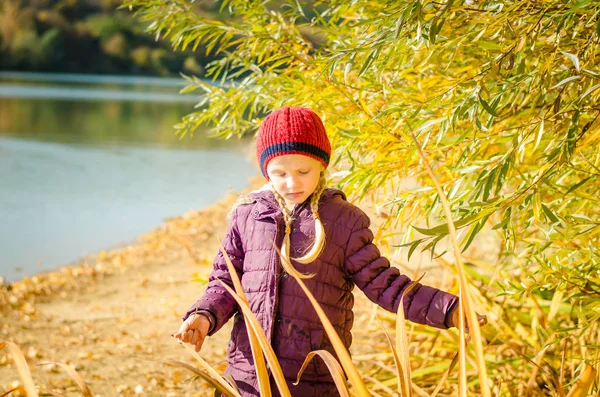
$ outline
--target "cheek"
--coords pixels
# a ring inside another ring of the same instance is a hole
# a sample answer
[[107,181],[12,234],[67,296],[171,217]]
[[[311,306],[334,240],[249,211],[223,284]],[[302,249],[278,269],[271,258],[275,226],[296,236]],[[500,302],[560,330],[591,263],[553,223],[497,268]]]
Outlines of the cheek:
[[319,182],[320,177],[315,177],[317,178],[311,178],[310,182],[310,186],[313,191],[315,190]]
[[278,192],[281,192],[282,183],[281,180],[277,179],[273,179],[271,180],[273,188]]

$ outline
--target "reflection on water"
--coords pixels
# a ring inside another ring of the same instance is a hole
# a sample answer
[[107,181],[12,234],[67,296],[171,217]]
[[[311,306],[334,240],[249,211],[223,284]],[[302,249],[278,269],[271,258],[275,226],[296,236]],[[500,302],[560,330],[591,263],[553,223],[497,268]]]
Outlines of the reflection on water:
[[164,147],[190,148],[231,146],[233,142],[227,142],[208,138],[203,130],[191,137],[182,138],[175,134],[173,126],[179,122],[183,116],[193,110],[190,104],[174,103],[119,101],[84,101],[48,99],[0,98],[0,135],[35,139],[47,141],[81,143],[102,145],[119,144],[146,145],[158,145]]
[[[203,132],[181,139],[174,134],[173,126],[194,106],[183,102],[120,101],[110,100],[105,96],[99,100],[8,98],[0,98],[0,276],[12,280],[74,261],[84,255],[134,240],[140,234],[157,226],[167,218],[211,204],[223,196],[229,189],[240,190],[245,187],[249,176],[256,173],[253,163],[241,152],[243,147],[239,141],[222,141],[207,138]],[[88,84],[92,89],[75,84],[36,82],[40,89],[49,87],[64,92],[75,89],[90,92],[106,90],[119,91],[125,94],[146,95],[175,95],[179,88],[169,84],[142,87],[112,82],[101,85]],[[32,81],[0,81],[0,85],[18,86]]]

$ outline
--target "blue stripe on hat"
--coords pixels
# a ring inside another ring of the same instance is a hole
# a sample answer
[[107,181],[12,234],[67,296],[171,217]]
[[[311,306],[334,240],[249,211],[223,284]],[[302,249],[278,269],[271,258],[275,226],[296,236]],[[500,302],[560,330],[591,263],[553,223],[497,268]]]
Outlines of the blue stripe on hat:
[[277,143],[272,145],[268,147],[262,152],[260,160],[260,164],[261,170],[266,177],[266,171],[264,167],[265,162],[268,157],[274,154],[290,152],[295,151],[303,152],[311,154],[321,159],[327,164],[329,163],[330,157],[329,153],[318,147],[314,145],[306,143],[300,142],[293,142],[289,143]]

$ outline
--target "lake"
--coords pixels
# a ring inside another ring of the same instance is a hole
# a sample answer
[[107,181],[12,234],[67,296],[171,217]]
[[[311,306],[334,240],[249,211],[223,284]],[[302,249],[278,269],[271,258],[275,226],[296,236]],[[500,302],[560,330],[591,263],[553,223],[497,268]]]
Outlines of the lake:
[[207,137],[205,130],[181,139],[172,127],[186,114],[192,111],[199,97],[178,95],[183,79],[141,78],[121,76],[55,75],[0,72],[0,276],[8,282],[74,262],[86,255],[134,241],[139,235],[159,225],[166,219],[216,202],[232,189],[238,191],[246,187],[249,176],[260,173],[247,153],[248,141],[231,140],[225,141]]

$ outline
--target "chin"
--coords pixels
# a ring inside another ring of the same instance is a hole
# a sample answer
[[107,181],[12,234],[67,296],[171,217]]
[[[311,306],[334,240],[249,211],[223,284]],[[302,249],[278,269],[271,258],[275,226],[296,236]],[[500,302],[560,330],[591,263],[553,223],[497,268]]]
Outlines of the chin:
[[306,201],[307,197],[298,197],[300,198],[295,198],[290,200],[286,200],[290,203],[295,204],[300,204]]

